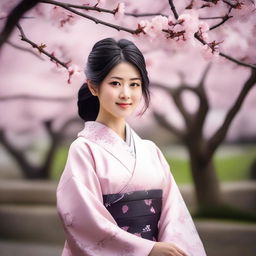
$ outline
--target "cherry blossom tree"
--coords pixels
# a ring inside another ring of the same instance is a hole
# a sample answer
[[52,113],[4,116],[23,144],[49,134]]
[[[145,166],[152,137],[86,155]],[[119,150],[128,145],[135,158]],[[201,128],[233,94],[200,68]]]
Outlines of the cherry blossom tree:
[[[163,126],[180,138],[188,150],[197,198],[200,206],[205,207],[220,205],[221,201],[219,186],[213,162],[213,155],[226,137],[235,120],[243,110],[242,106],[247,104],[247,109],[255,108],[256,56],[255,46],[256,38],[252,35],[256,33],[255,6],[255,0],[214,0],[154,1],[143,0],[139,1],[126,1],[120,2],[112,0],[106,1],[55,1],[49,0],[33,1],[22,1],[9,1],[2,5],[2,11],[0,16],[2,23],[2,30],[0,38],[0,46],[3,50],[6,46],[29,51],[41,58],[46,58],[55,65],[54,71],[56,76],[64,78],[71,86],[75,87],[82,81],[73,82],[74,75],[80,75],[82,68],[82,61],[77,57],[80,52],[72,53],[64,47],[68,42],[62,37],[63,41],[53,47],[47,37],[30,33],[32,24],[45,23],[50,23],[59,30],[66,30],[66,34],[83,22],[87,21],[92,28],[89,32],[85,32],[81,39],[88,40],[94,38],[92,29],[101,29],[108,32],[103,35],[109,35],[119,38],[123,37],[133,40],[144,52],[153,88],[152,109],[150,113]],[[221,120],[214,119],[214,110],[225,107]],[[18,39],[14,43],[8,39],[14,40],[19,37],[24,43],[21,47],[17,45]],[[223,98],[215,91],[221,91],[226,90]],[[174,116],[179,116],[178,123]],[[33,50],[24,45],[32,46]]]

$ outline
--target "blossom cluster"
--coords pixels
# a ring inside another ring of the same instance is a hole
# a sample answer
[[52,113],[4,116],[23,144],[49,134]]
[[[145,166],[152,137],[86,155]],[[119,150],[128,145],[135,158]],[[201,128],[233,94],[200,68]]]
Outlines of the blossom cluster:
[[160,15],[154,17],[150,20],[141,20],[138,25],[137,30],[137,34],[141,35],[142,33],[144,37],[147,37],[152,43],[156,37],[158,41],[161,40],[170,45],[170,47],[174,48],[189,47],[199,42],[195,37],[195,32],[201,40],[205,42],[204,47],[202,44],[202,49],[203,53],[206,52],[208,56],[210,52],[213,56],[218,56],[218,49],[217,45],[210,42],[208,42],[209,38],[208,35],[209,27],[207,23],[203,21],[199,20],[198,12],[194,10],[187,10],[181,14],[177,20],[176,20],[172,15],[168,17]]
[[55,6],[51,9],[50,14],[50,20],[55,24],[61,28],[68,24],[71,25],[73,25],[75,21],[75,16],[73,14],[66,10],[58,6]]

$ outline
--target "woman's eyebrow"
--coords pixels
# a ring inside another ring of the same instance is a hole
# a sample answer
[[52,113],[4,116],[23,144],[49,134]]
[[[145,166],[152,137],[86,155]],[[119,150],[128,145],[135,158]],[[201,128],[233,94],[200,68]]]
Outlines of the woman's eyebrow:
[[[114,77],[110,77],[112,78],[120,80],[125,80],[123,78],[115,76],[112,76]],[[130,80],[141,80],[141,78],[130,78]]]

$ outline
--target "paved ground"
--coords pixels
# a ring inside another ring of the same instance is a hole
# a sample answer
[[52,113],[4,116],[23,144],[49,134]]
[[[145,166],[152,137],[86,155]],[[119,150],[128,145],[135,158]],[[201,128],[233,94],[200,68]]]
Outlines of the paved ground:
[[29,243],[10,241],[0,241],[0,255],[3,256],[61,256],[62,246],[58,245],[41,244],[37,243]]
[[[221,222],[211,221],[197,221],[196,225],[201,237],[205,247],[208,256],[256,256],[256,225]],[[56,245],[39,243],[6,241],[1,240],[0,243],[0,256],[60,256],[62,249],[62,244]]]

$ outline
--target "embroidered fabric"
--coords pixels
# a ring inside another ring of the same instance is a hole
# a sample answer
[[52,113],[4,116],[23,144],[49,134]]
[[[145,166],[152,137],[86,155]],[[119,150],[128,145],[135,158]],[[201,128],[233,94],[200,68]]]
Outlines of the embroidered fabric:
[[125,132],[126,136],[125,140],[126,142],[129,146],[131,155],[135,157],[135,147],[134,138],[133,138],[130,126],[129,127],[128,123],[126,123],[125,128]]
[[160,218],[162,205],[162,189],[155,189],[153,190],[145,190],[122,193],[103,195],[103,201],[105,206],[117,222],[118,226],[130,233],[134,234],[143,238],[154,241],[158,241],[158,222]]

